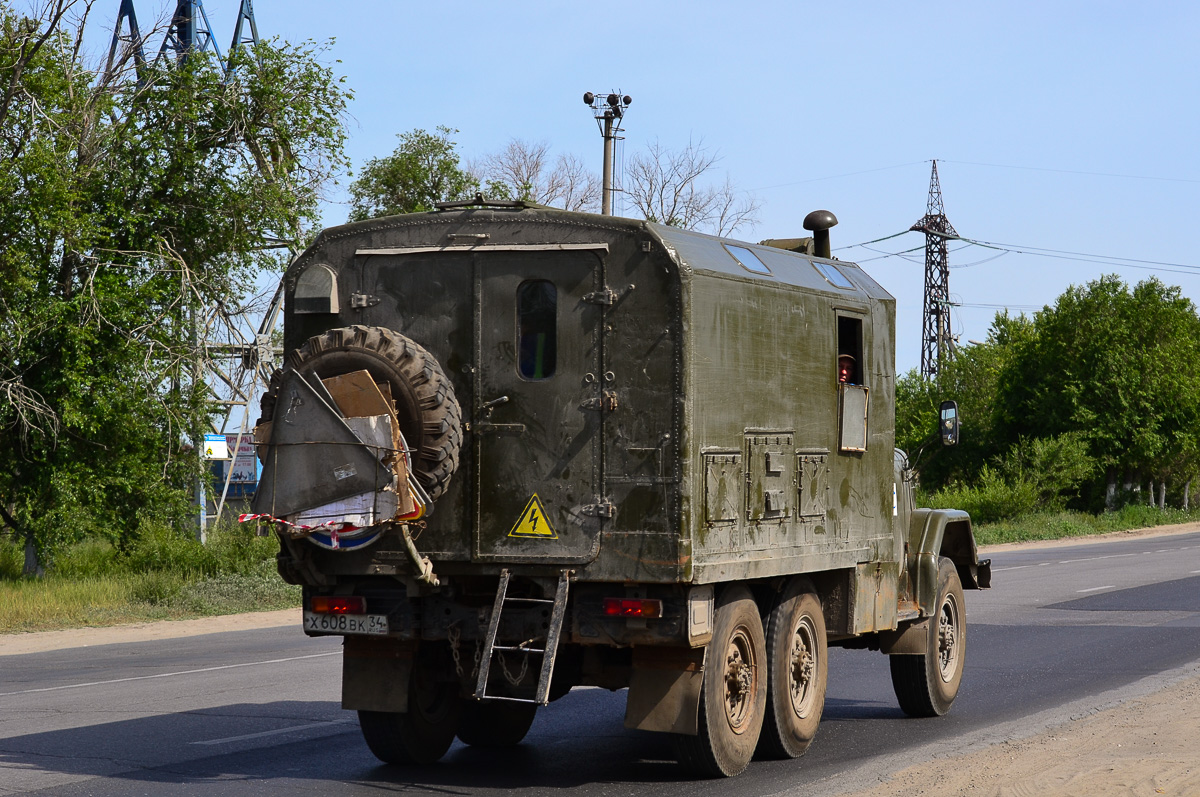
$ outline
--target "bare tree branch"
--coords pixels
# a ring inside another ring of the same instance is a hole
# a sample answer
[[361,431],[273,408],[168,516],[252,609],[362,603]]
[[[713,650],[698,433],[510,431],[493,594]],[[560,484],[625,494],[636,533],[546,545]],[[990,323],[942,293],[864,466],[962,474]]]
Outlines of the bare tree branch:
[[469,169],[483,185],[504,191],[513,197],[574,211],[594,211],[598,209],[600,197],[600,182],[597,176],[586,169],[580,159],[570,154],[559,155],[551,168],[549,143],[511,139],[504,149],[471,163]]
[[719,235],[729,235],[740,227],[755,224],[760,204],[753,196],[737,190],[729,178],[719,187],[701,184],[700,180],[719,162],[719,155],[708,150],[701,141],[690,141],[682,151],[669,150],[657,141],[650,144],[645,153],[634,154],[627,165],[624,191],[637,209],[646,219],[681,228],[712,231]]

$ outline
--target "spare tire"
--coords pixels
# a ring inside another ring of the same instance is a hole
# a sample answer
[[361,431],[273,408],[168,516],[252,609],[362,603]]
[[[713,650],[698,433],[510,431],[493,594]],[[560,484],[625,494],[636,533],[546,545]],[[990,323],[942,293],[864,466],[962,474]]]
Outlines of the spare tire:
[[[450,382],[437,360],[425,349],[410,339],[390,329],[357,325],[333,329],[311,338],[286,356],[287,367],[324,379],[360,370],[367,370],[376,382],[390,384],[400,429],[412,453],[413,475],[433,500],[444,493],[458,464],[461,444],[461,410]],[[260,404],[262,423],[272,419],[283,372],[277,370]]]

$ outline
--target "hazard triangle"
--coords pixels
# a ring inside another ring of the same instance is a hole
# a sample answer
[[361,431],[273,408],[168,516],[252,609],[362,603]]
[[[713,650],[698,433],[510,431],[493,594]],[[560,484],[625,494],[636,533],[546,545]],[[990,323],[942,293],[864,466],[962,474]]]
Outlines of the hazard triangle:
[[517,522],[509,533],[508,537],[527,538],[557,539],[557,534],[551,526],[539,497],[535,492],[530,499]]

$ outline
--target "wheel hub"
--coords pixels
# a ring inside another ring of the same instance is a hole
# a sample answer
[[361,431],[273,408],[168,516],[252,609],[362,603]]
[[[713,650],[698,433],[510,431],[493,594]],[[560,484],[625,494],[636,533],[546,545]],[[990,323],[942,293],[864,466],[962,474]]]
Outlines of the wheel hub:
[[793,634],[790,661],[788,671],[791,701],[796,715],[802,717],[807,716],[812,700],[814,682],[817,664],[815,652],[815,642],[813,629],[806,623],[802,622]]
[[948,595],[939,614],[938,639],[938,659],[940,676],[944,682],[950,682],[954,676],[960,649],[959,638],[958,607],[952,596]]
[[751,640],[744,629],[739,629],[730,640],[725,661],[725,676],[724,680],[726,695],[725,706],[727,719],[732,730],[737,733],[741,733],[748,727],[753,710],[753,699],[756,675]]

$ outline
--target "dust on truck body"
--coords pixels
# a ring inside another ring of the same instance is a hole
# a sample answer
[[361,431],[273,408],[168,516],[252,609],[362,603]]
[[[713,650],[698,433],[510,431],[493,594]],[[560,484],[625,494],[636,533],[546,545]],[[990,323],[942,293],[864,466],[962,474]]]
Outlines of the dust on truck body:
[[[894,688],[903,711],[916,717],[944,714],[957,694],[965,660],[964,590],[990,586],[989,562],[979,561],[968,515],[959,511],[914,509],[911,473],[894,444],[895,300],[858,266],[827,257],[714,237],[651,223],[515,204],[476,202],[327,229],[285,275],[285,364],[264,401],[259,436],[264,469],[254,510],[280,519],[280,574],[304,587],[306,632],[344,634],[342,706],[358,711],[366,743],[381,760],[396,763],[436,761],[456,737],[471,745],[505,746],[521,742],[538,708],[582,684],[627,690],[626,726],[674,734],[681,762],[709,775],[736,775],[755,754],[795,758],[813,739],[823,706],[829,644],[890,653]],[[368,434],[338,384],[355,380],[382,395],[399,434]]]

